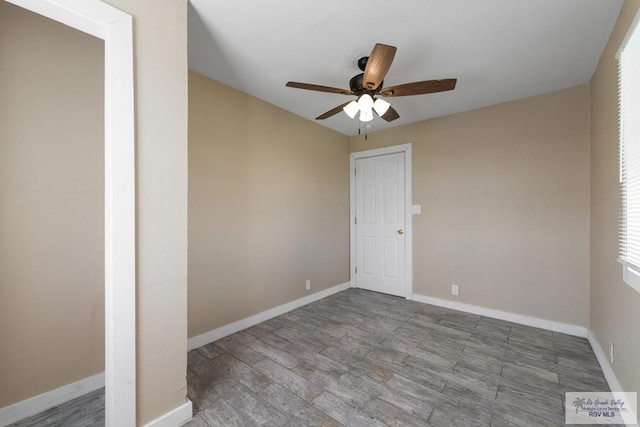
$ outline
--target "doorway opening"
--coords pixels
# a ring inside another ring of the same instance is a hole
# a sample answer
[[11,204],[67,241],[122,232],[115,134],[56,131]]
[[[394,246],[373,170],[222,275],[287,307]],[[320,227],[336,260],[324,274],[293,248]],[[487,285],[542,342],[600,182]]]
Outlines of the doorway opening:
[[[105,406],[106,424],[110,426],[134,426],[136,422],[135,342],[135,274],[135,202],[133,68],[132,21],[130,16],[97,0],[88,0],[81,2],[73,0],[7,0],[11,3],[98,38],[104,40],[104,253],[105,329]],[[5,422],[9,419],[20,419],[44,409],[37,406],[50,404],[51,395],[44,393],[0,410],[0,421]],[[2,40],[7,43],[20,44],[17,40]]]

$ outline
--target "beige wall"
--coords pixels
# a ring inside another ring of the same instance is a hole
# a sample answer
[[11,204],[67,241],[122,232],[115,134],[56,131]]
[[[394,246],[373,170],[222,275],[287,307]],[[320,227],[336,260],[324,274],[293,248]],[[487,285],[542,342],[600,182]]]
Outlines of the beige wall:
[[[366,142],[362,136],[351,138],[351,152],[409,142],[413,142],[413,204],[422,204],[422,214],[413,216],[414,236],[414,293],[567,323],[589,326],[589,205],[588,86],[580,86],[561,91],[404,126],[371,134]],[[452,283],[460,285],[460,297],[452,297],[449,290]]]
[[0,384],[0,408],[95,374],[104,371],[104,291],[103,148],[103,42],[0,0]]
[[[349,216],[348,138],[191,71],[189,75],[189,336],[194,336],[323,289],[348,281]],[[305,292],[305,279],[312,279],[312,291]]]
[[640,392],[640,334],[637,329],[640,324],[640,295],[622,281],[622,267],[616,260],[618,252],[618,221],[620,197],[618,187],[617,90],[617,65],[615,54],[633,19],[640,6],[640,0],[626,0],[616,25],[591,82],[591,327],[602,348],[608,351],[610,341],[615,344],[615,360],[613,366],[616,376],[625,391]]
[[181,0],[158,3],[154,0],[106,0],[106,2],[133,16],[134,28],[134,57],[136,137],[137,245],[137,377],[138,421],[141,425],[156,418],[186,402],[187,260],[187,0]]

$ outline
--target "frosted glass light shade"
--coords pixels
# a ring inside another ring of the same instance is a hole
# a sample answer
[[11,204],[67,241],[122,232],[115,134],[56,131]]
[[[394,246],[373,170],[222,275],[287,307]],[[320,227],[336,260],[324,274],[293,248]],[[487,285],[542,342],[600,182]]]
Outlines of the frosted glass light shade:
[[359,106],[357,102],[356,101],[352,101],[343,107],[343,111],[352,119],[355,117],[359,110]]
[[373,108],[379,116],[381,116],[385,114],[391,105],[386,101],[382,99],[378,98],[373,104]]
[[361,109],[359,120],[363,122],[368,122],[372,120],[373,118],[373,113],[371,109],[370,109],[362,111]]
[[366,111],[370,111],[373,105],[374,104],[373,99],[369,94],[363,94],[358,100],[358,105],[360,109],[361,113]]

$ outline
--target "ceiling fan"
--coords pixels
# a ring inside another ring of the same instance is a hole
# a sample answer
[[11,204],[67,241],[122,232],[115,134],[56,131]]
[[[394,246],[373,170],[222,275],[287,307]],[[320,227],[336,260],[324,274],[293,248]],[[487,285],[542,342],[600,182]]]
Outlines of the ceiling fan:
[[318,116],[315,120],[322,120],[333,116],[342,110],[351,118],[355,118],[356,114],[360,112],[359,120],[365,122],[372,120],[374,112],[388,123],[400,117],[397,111],[386,101],[380,97],[390,97],[419,95],[453,90],[458,79],[427,80],[383,88],[383,81],[390,68],[396,52],[396,47],[377,43],[371,52],[370,56],[361,58],[357,61],[359,69],[364,72],[352,77],[349,82],[350,90],[312,84],[295,82],[288,82],[285,86],[295,88],[346,95],[357,95],[357,100],[348,101]]

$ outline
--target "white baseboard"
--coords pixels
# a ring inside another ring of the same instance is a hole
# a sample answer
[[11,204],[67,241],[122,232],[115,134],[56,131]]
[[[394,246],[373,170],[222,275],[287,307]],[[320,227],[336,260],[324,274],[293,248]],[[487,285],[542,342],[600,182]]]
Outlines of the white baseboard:
[[188,398],[185,403],[150,422],[144,425],[147,427],[174,427],[181,426],[191,420],[193,415],[192,403]]
[[474,305],[420,295],[414,294],[412,299],[416,301],[429,304],[452,309],[511,322],[553,331],[584,338],[587,338],[588,328],[582,326],[553,321],[509,312],[492,309]]
[[605,352],[600,344],[596,338],[592,330],[589,330],[587,338],[590,344],[601,367],[608,384],[612,391],[622,391],[621,386],[615,374],[607,356]]
[[335,286],[302,298],[281,305],[251,316],[188,339],[188,351],[195,349],[260,323],[298,308],[347,289],[351,286],[349,281],[340,285]]
[[0,409],[0,427],[4,427],[30,416],[34,415],[98,389],[105,386],[105,377],[104,373],[100,373],[84,379],[58,388],[33,397]]
[[[612,392],[625,392],[618,380],[607,356],[592,330],[589,328],[587,337],[591,346],[600,365],[606,380]],[[636,426],[639,424],[633,424],[627,423],[626,426]],[[638,414],[635,414],[637,420]]]

